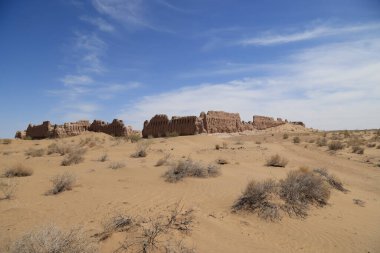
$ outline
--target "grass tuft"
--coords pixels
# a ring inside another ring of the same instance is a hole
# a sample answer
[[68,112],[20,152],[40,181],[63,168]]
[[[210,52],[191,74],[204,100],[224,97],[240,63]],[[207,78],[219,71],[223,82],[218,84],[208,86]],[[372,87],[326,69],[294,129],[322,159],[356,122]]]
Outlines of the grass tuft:
[[277,167],[285,167],[287,165],[288,161],[287,159],[282,157],[277,154],[272,156],[267,160],[266,165],[266,166]]

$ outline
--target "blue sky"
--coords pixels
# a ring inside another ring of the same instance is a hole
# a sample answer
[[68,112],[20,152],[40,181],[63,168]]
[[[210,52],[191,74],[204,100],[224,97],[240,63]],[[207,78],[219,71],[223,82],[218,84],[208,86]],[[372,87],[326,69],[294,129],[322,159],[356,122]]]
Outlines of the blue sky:
[[321,0],[317,1],[285,0],[252,1],[220,0],[91,0],[86,1],[72,0],[0,1],[0,137],[11,137],[18,129],[25,129],[28,123],[39,123],[46,119],[56,123],[95,118],[110,121],[114,118],[120,118],[137,129],[141,129],[144,119],[148,119],[158,112],[170,115],[198,115],[201,111],[220,110],[240,113],[243,120],[251,120],[253,115],[265,115],[303,121],[310,127],[326,129],[380,128],[380,0]]

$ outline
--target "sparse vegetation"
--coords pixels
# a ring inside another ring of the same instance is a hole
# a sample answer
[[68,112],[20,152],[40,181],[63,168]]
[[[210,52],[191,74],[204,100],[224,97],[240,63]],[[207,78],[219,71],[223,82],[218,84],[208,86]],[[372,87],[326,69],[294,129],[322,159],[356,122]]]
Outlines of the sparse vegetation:
[[283,134],[283,139],[288,139],[289,137],[290,136],[286,133]]
[[136,133],[133,133],[128,136],[129,140],[133,143],[135,143],[141,140],[142,138],[140,134]]
[[78,147],[74,145],[70,145],[63,143],[59,142],[55,142],[55,143],[50,144],[47,149],[47,154],[49,155],[54,154],[56,153],[61,155],[62,156],[67,154],[73,152],[74,149],[78,149]]
[[62,231],[57,227],[53,225],[49,225],[38,229],[36,229],[23,235],[23,236],[13,243],[10,250],[10,253],[79,253],[94,253],[98,252],[97,245],[84,233],[82,229],[72,229],[68,231]]
[[211,164],[206,166],[201,164],[197,162],[195,162],[190,159],[184,161],[180,161],[176,164],[171,167],[163,176],[167,182],[171,182],[172,183],[177,182],[181,180],[186,177],[201,177],[199,178],[213,177],[218,176],[220,173],[220,167]]
[[179,135],[179,133],[178,133],[174,131],[175,132],[166,132],[165,136],[168,138],[173,137],[178,137]]
[[117,213],[112,214],[104,219],[102,223],[103,228],[102,232],[95,235],[95,236],[99,238],[100,241],[106,240],[108,238],[115,232],[123,232],[129,230],[134,224],[132,217],[126,215],[120,212],[115,212]]
[[62,173],[64,174],[59,174],[53,177],[51,180],[53,186],[52,187],[46,194],[49,195],[55,195],[60,193],[64,191],[68,191],[72,189],[73,186],[76,181],[76,178],[74,174],[67,172]]
[[293,143],[297,144],[301,142],[300,138],[297,136],[296,135],[293,139]]
[[103,162],[107,161],[108,160],[108,156],[106,153],[102,155],[98,160],[98,161]]
[[255,144],[259,145],[263,142],[260,141],[255,141]]
[[287,159],[280,156],[280,155],[277,154],[272,156],[267,160],[266,165],[266,166],[279,167],[285,167],[287,165],[288,161]]
[[12,143],[12,139],[3,139],[2,138],[1,143],[7,145]]
[[167,164],[168,160],[170,156],[170,154],[166,154],[165,156],[157,161],[155,165],[157,167]]
[[17,182],[13,180],[7,179],[9,180],[1,180],[0,183],[0,190],[2,193],[3,197],[0,197],[0,201],[2,199],[9,199],[7,200],[14,198],[16,190],[17,190]]
[[215,147],[216,150],[219,150],[220,149],[220,145],[218,144],[216,144]]
[[371,148],[376,147],[376,143],[368,143],[367,146],[369,148]]
[[222,158],[220,158],[216,160],[216,163],[222,165],[228,164],[229,163],[226,159]]
[[344,148],[344,145],[339,141],[331,141],[328,145],[329,150],[335,151],[340,150]]
[[363,148],[359,146],[353,146],[352,149],[352,153],[361,154],[365,153],[364,152],[364,148]]
[[325,138],[318,138],[316,141],[317,146],[321,147],[326,146],[327,146],[327,139]]
[[318,169],[314,169],[313,172],[323,177],[330,186],[335,189],[343,192],[347,192],[348,190],[345,188],[344,188],[343,184],[340,179],[338,179],[335,175],[329,174],[327,170],[323,168],[316,168]]
[[147,155],[147,151],[151,143],[150,141],[141,141],[137,143],[136,150],[131,156],[135,158],[146,157]]
[[61,163],[62,166],[69,166],[75,164],[81,163],[84,159],[84,157],[83,157],[86,151],[86,149],[82,148],[75,148],[77,149],[72,149],[65,157]]
[[23,177],[30,176],[33,174],[33,170],[27,167],[26,167],[20,163],[18,164],[6,169],[5,170],[3,174],[4,177],[9,177],[7,178],[16,177]]
[[121,162],[112,162],[109,166],[109,168],[116,170],[117,169],[124,168],[126,166],[125,163]]
[[359,207],[364,207],[365,205],[365,201],[358,199],[353,199],[353,203],[356,205],[361,206]]
[[41,157],[45,154],[45,150],[44,149],[40,149],[30,148],[29,149],[25,151],[25,155],[33,157]]

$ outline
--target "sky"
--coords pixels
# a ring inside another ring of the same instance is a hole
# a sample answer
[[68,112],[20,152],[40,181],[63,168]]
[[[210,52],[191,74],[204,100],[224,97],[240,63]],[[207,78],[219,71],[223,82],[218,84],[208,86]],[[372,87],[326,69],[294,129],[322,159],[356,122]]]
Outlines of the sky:
[[380,128],[380,0],[374,0],[256,0],[32,0],[0,0],[0,138],[13,137],[16,131],[25,129],[29,123],[39,124],[46,119],[58,124],[84,119],[101,119],[107,121],[118,118],[135,129],[142,129],[143,121],[157,114],[178,115],[199,115],[201,111],[220,110],[240,113],[242,120],[250,121],[253,115],[263,115],[304,122],[307,126],[324,130]]

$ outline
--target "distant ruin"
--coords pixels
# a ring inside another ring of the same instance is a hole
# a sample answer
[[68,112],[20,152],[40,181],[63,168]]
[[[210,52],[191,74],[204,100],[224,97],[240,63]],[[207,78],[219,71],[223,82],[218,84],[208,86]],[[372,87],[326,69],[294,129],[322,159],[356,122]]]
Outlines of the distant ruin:
[[164,114],[156,115],[148,121],[146,120],[143,127],[142,134],[143,138],[154,137],[163,137],[175,134],[180,135],[193,135],[203,133],[233,133],[256,129],[258,130],[262,130],[282,125],[286,123],[297,125],[306,126],[301,122],[289,122],[280,118],[275,119],[271,117],[259,116],[253,116],[252,122],[245,122],[241,120],[239,113],[231,113],[220,111],[208,111],[207,114],[202,112],[199,117],[195,116],[186,116],[182,117],[174,116],[169,120],[168,116]]
[[16,138],[24,139],[25,138],[37,139],[54,138],[61,138],[71,136],[75,136],[87,131],[98,132],[102,132],[114,136],[128,136],[134,132],[130,126],[125,126],[122,120],[114,119],[111,123],[107,123],[103,121],[99,120],[95,120],[91,123],[87,120],[81,120],[81,121],[65,123],[61,125],[51,124],[50,121],[45,121],[40,125],[35,125],[29,124],[25,131],[17,131],[15,137]]

